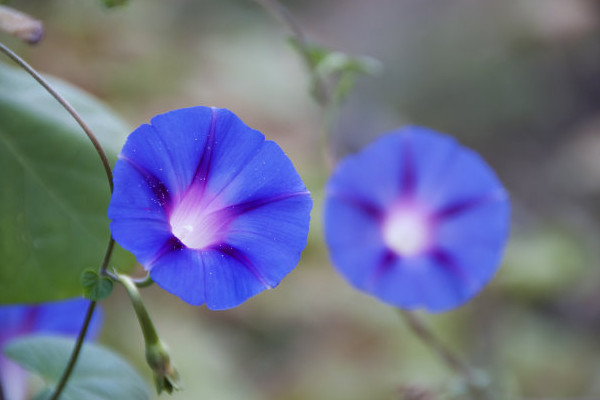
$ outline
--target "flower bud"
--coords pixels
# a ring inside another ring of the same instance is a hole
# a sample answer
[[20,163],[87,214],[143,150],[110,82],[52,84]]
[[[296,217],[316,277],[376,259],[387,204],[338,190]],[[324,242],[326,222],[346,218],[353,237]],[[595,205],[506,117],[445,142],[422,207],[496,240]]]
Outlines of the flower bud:
[[163,341],[159,339],[156,343],[148,343],[146,347],[146,359],[148,364],[153,371],[156,387],[159,394],[164,390],[171,394],[175,390],[181,390],[181,386],[179,384],[179,374],[176,368],[171,362],[169,353],[167,347]]

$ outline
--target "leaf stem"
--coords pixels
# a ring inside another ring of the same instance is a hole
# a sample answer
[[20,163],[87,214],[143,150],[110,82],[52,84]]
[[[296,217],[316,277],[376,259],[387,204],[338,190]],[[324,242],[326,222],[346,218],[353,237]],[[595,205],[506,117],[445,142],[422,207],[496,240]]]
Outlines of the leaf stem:
[[426,325],[414,313],[398,309],[400,315],[415,335],[439,356],[450,369],[455,371],[459,375],[463,376],[473,399],[480,400],[490,399],[490,395],[487,389],[477,384],[477,379],[474,370],[468,365],[456,354],[440,341]]
[[62,392],[66,384],[67,383],[74,368],[81,349],[90,323],[97,303],[95,301],[91,301],[88,307],[84,322],[80,331],[74,348],[72,352],[67,366],[63,372],[62,376],[53,393],[49,400],[57,400]]
[[83,130],[91,142],[100,158],[104,168],[108,181],[111,193],[113,189],[113,183],[112,170],[107,157],[101,145],[96,137],[77,111],[73,108],[67,100],[63,97],[31,66],[15,53],[3,44],[0,42],[0,51],[2,52],[10,58],[33,77],[36,81],[50,93],[76,121]]

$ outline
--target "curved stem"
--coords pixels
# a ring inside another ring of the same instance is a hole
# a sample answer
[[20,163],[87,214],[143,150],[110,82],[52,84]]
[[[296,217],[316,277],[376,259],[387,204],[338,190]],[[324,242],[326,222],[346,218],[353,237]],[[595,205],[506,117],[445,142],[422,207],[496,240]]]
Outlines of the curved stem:
[[145,341],[146,344],[153,344],[158,342],[159,338],[151,318],[142,300],[136,285],[130,277],[116,273],[115,275],[117,279],[123,286],[125,288],[134,308],[136,315],[140,324]]
[[473,398],[479,400],[484,400],[490,398],[488,391],[486,389],[476,385],[474,370],[468,365],[456,354],[441,342],[433,333],[414,313],[398,309],[398,312],[412,331],[417,336],[442,359],[447,366],[458,374],[464,377]]
[[[133,282],[137,288],[145,288],[151,286],[154,282],[148,272],[147,275],[141,278],[135,278],[128,276],[129,280]],[[107,276],[113,280],[113,281],[120,282],[120,277],[118,273],[106,270],[103,274]]]
[[36,71],[26,62],[15,53],[3,44],[0,42],[0,50],[27,72],[42,86],[55,98],[76,121],[84,131],[89,139],[92,143],[102,162],[108,181],[111,193],[113,189],[113,183],[112,170],[107,157],[102,147],[94,134],[74,108],[70,104],[70,103],[54,90],[50,84]]
[[150,276],[149,272],[145,277],[137,279],[132,279],[132,280],[138,288],[143,288],[151,286],[154,282]]
[[53,394],[50,398],[50,400],[57,400],[62,392],[69,379],[78,358],[81,349],[97,303],[94,301],[90,301],[83,325],[80,331],[74,348],[71,355],[68,363],[59,382],[56,387]]

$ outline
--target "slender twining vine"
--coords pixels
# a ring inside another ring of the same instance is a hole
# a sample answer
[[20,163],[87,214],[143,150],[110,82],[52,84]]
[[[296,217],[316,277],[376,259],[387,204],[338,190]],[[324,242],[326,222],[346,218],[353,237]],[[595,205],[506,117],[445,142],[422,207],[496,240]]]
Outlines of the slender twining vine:
[[3,44],[0,42],[0,50],[34,78],[38,83],[48,91],[57,101],[73,118],[83,130],[93,145],[97,153],[100,158],[107,177],[107,179],[111,192],[113,188],[113,180],[111,167],[105,152],[98,140],[94,134],[77,111],[73,108],[67,100],[63,97],[32,67],[15,53]]
[[489,400],[493,398],[485,384],[481,385],[481,379],[477,378],[476,371],[434,335],[430,328],[413,312],[398,309],[399,314],[411,331],[416,336],[440,358],[449,368],[462,377],[467,386],[469,392],[473,399],[478,400]]
[[[53,96],[56,100],[73,118],[83,130],[88,138],[91,142],[101,161],[105,172],[111,193],[113,189],[113,177],[111,167],[105,152],[95,135],[74,107],[51,86],[49,82],[45,79],[32,67],[20,57],[2,43],[0,43],[0,50],[34,78],[47,92]],[[98,301],[92,300],[89,304],[85,317],[76,340],[76,342],[68,362],[50,400],[57,400],[64,389],[70,377],[78,359],[82,346]],[[99,269],[101,274],[105,274],[113,252],[115,241],[110,236],[103,260]],[[2,390],[0,390],[0,395],[2,394]]]

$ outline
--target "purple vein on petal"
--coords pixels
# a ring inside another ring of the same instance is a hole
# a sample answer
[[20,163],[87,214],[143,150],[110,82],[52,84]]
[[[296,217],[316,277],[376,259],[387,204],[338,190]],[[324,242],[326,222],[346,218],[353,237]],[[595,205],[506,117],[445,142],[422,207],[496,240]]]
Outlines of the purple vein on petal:
[[23,332],[31,332],[34,330],[35,326],[35,321],[37,320],[39,313],[39,307],[28,307],[25,312],[24,319],[21,330],[22,329]]
[[367,282],[366,287],[369,290],[373,288],[377,283],[392,267],[394,263],[400,259],[399,255],[388,249],[386,249],[383,253],[378,262],[375,269]]
[[362,211],[366,215],[371,218],[375,220],[380,220],[383,218],[384,212],[380,207],[365,199],[361,199],[352,195],[346,194],[338,193],[336,194],[331,194],[330,197],[338,200],[348,204]]
[[185,246],[176,236],[172,236],[167,239],[156,253],[150,262],[145,265],[146,269],[150,269],[159,259],[168,253],[181,250],[185,248]]
[[215,143],[217,115],[218,110],[213,107],[209,131],[204,149],[197,166],[192,183],[193,184],[200,184],[203,190],[207,186],[207,181],[211,166]]
[[211,247],[214,249],[224,255],[233,259],[246,268],[249,272],[253,274],[260,283],[267,288],[272,288],[276,285],[271,284],[264,276],[253,264],[249,257],[240,250],[226,243],[221,243]]
[[154,195],[155,199],[160,206],[164,208],[169,205],[171,200],[170,195],[168,190],[162,181],[153,174],[143,167],[134,161],[121,154],[119,157],[122,160],[126,162],[138,172],[143,178],[148,185]]
[[[219,198],[219,197],[244,170],[244,168],[241,168],[230,177],[228,182],[222,187],[213,195],[211,200],[207,203],[205,207],[209,207],[215,199]],[[260,154],[260,148],[257,150],[244,160],[239,160],[240,164],[245,166],[249,165],[258,154]]]
[[309,191],[301,191],[303,192],[287,193],[258,199],[236,204],[234,205],[228,206],[216,212],[224,212],[232,219],[237,217],[243,214],[248,212],[259,208],[279,201],[283,201],[291,198],[306,195],[310,195]]
[[494,194],[487,194],[485,195],[455,202],[445,206],[435,212],[432,217],[435,220],[439,221],[443,219],[450,218],[454,217],[470,210],[471,209],[479,207],[498,200],[498,196]]
[[401,170],[399,186],[401,195],[404,197],[409,197],[414,194],[416,185],[416,169],[411,140],[411,136],[407,136],[404,140],[404,145],[402,148]]
[[461,281],[465,286],[469,287],[474,284],[473,280],[470,276],[466,274],[462,267],[461,267],[453,256],[447,251],[438,247],[433,249],[429,253],[429,257],[439,265],[444,268],[453,275]]
[[[157,130],[155,126],[149,125],[150,128],[154,134],[153,140],[160,141],[164,149],[168,149],[169,147],[163,136]],[[173,154],[168,150],[163,153],[168,158],[169,162],[169,166],[164,170],[174,173],[176,164],[173,159]],[[179,191],[181,187],[173,189]]]

